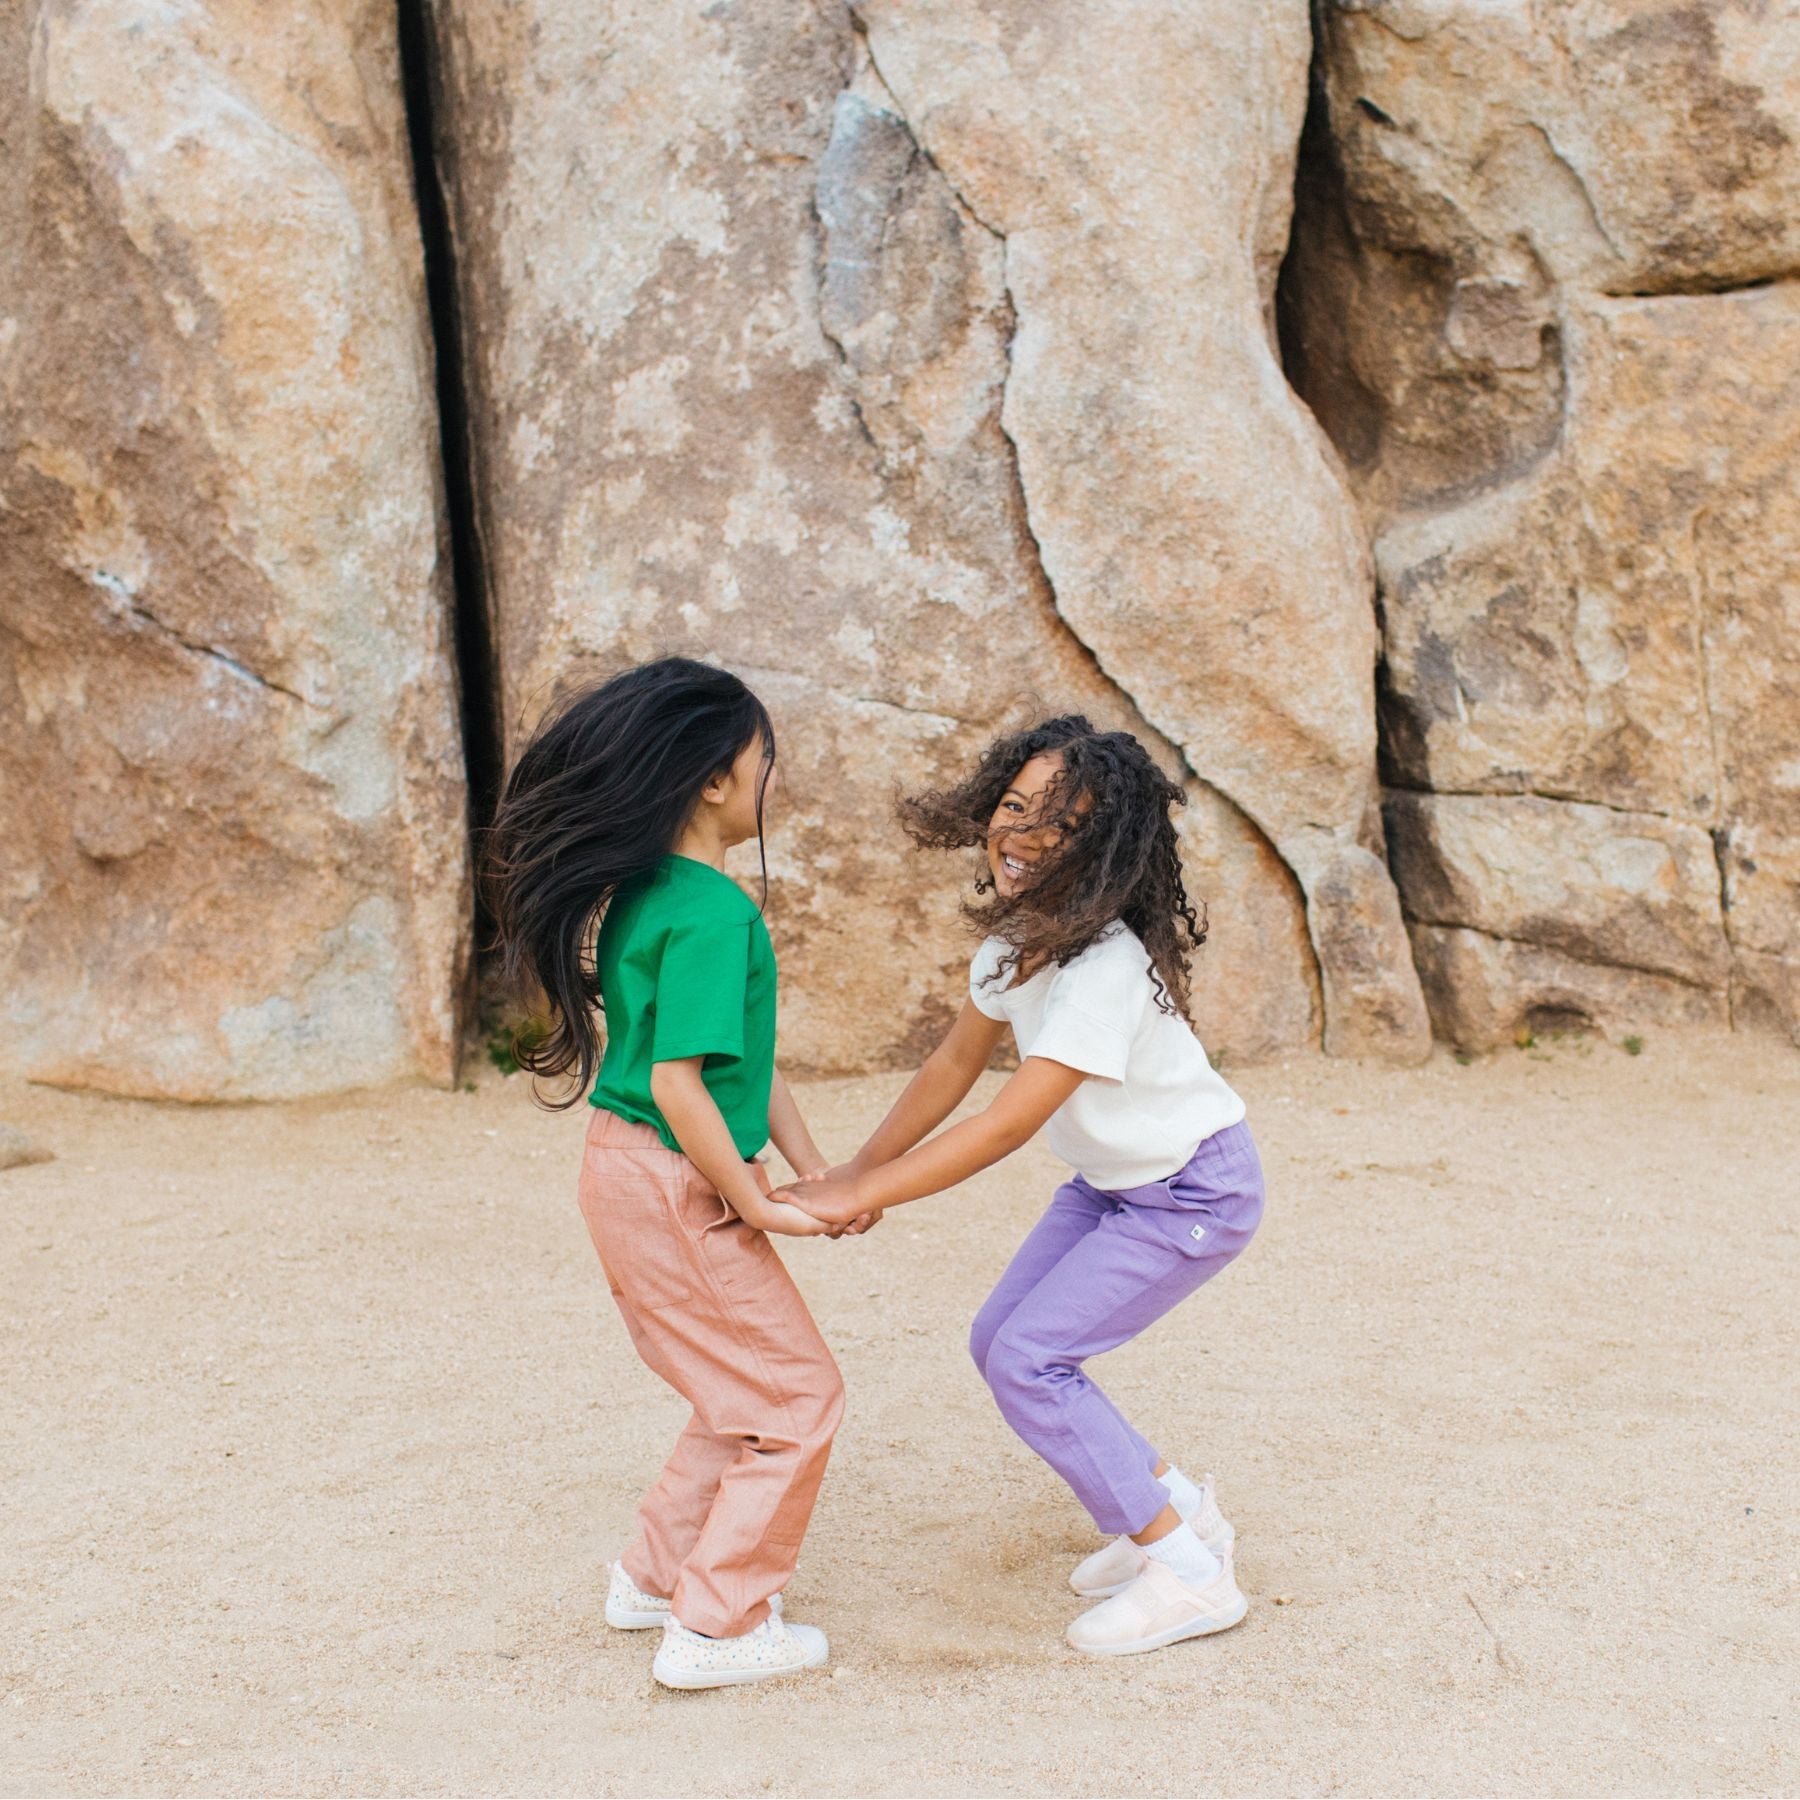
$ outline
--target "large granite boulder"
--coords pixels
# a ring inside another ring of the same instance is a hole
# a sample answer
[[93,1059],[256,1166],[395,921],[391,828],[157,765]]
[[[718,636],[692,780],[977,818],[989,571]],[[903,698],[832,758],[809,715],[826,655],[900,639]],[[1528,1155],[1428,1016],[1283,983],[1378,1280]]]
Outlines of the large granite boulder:
[[1019,318],[1002,424],[1017,449],[1030,522],[1062,615],[1191,763],[1257,822],[1304,888],[1325,1001],[1327,1048],[1408,1057],[1423,1054],[1428,1032],[1381,849],[1372,785],[1374,626],[1366,550],[1324,441],[1282,380],[1268,325],[1287,224],[1310,41],[1305,7],[1127,1],[1051,8],[1030,0],[857,0],[876,66],[936,164],[1004,247],[1006,285]]
[[913,1057],[941,1026],[966,952],[952,917],[959,873],[908,854],[888,814],[894,787],[943,777],[1004,721],[1037,704],[1078,707],[1139,733],[1190,790],[1189,862],[1215,927],[1200,964],[1200,1022],[1208,1040],[1242,1056],[1307,1044],[1417,1056],[1428,1029],[1381,846],[1374,776],[1372,573],[1324,441],[1282,383],[1264,317],[1283,243],[1308,50],[1305,8],[1027,5],[798,6],[767,0],[704,9],[610,0],[495,8],[454,0],[433,9],[439,141],[470,352],[471,433],[508,733],[516,742],[560,680],[668,649],[721,656],[763,689],[782,726],[787,788],[770,841],[789,1046],[814,1066],[846,1068]]
[[12,0],[0,14],[0,762],[0,1056],[40,1081],[193,1101],[299,1095],[416,1075],[451,1078],[468,933],[464,791],[446,613],[430,357],[390,9],[368,0],[216,0],[203,9],[102,0],[33,7]]
[[[1800,262],[1800,79],[1792,21],[1759,4],[1611,0],[1578,8],[1449,0],[1323,6],[1320,90],[1305,153],[1300,220],[1283,294],[1284,341],[1296,381],[1337,440],[1374,532],[1385,633],[1383,747],[1391,784],[1442,798],[1400,803],[1406,843],[1395,863],[1438,1025],[1465,1042],[1499,1041],[1541,1011],[1617,1029],[1692,1017],[1800,1023],[1800,678],[1790,649],[1800,628],[1800,303],[1791,284],[1765,285]],[[1678,969],[1646,956],[1638,847],[1661,830],[1678,874],[1665,902],[1683,913]],[[1480,857],[1446,832],[1461,795],[1536,797],[1482,810]],[[1514,905],[1525,872],[1551,905]],[[1455,864],[1458,917],[1445,916],[1446,871]],[[1717,860],[1709,880],[1698,848],[1706,838]],[[1442,932],[1498,932],[1481,945]]]

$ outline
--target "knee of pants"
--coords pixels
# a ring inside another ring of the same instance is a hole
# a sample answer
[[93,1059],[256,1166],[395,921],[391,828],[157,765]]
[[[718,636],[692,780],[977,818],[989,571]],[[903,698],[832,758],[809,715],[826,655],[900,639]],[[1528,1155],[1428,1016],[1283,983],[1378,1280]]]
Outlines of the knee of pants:
[[1022,1344],[1003,1328],[994,1337],[987,1354],[983,1372],[997,1399],[1012,1411],[1028,1414],[1054,1412],[1061,1402],[1067,1385],[1080,1377],[1076,1365],[1057,1360],[1052,1353]]

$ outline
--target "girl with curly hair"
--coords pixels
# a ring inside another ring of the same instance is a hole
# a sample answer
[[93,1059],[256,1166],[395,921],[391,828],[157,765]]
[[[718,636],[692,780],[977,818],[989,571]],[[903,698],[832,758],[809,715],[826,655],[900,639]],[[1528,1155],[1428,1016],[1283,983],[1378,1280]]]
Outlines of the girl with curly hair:
[[[1195,1484],[1138,1433],[1083,1369],[1087,1359],[1132,1340],[1242,1252],[1263,1213],[1263,1177],[1241,1100],[1214,1069],[1188,1022],[1187,954],[1204,941],[1203,922],[1184,889],[1171,811],[1185,798],[1129,733],[1097,731],[1084,716],[1051,719],[993,743],[965,782],[901,802],[902,825],[921,847],[980,850],[979,899],[964,910],[984,939],[972,962],[969,997],[953,1027],[852,1162],[796,1184],[785,1196],[824,1222],[842,1226],[956,1185],[1038,1134],[1074,1169],[974,1320],[970,1349],[1007,1422],[1070,1486],[1110,1541],[1071,1574],[1075,1593],[1100,1602],[1073,1621],[1067,1639],[1079,1651],[1114,1655],[1145,1651],[1236,1625],[1248,1606],[1232,1574],[1233,1529],[1218,1510],[1210,1475]],[[931,1136],[969,1092],[1009,1024],[1021,1065],[983,1112]]]

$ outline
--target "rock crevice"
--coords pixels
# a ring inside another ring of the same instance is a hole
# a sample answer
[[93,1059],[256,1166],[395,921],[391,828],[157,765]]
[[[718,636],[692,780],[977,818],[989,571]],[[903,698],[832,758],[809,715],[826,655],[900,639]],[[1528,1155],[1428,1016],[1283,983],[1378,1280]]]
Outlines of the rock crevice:
[[162,619],[136,596],[121,578],[105,570],[95,570],[90,579],[107,597],[108,609],[114,616],[134,621],[160,634],[193,655],[210,659],[247,684],[280,694],[302,705],[311,704],[297,691],[260,673],[238,658],[217,646],[197,640]]
[[460,731],[472,824],[479,830],[491,817],[504,774],[499,717],[500,673],[491,617],[469,400],[465,387],[467,361],[456,267],[456,248],[439,168],[437,111],[443,80],[433,65],[434,47],[426,16],[429,0],[395,0],[398,51],[412,185],[418,217],[432,354],[452,617]]

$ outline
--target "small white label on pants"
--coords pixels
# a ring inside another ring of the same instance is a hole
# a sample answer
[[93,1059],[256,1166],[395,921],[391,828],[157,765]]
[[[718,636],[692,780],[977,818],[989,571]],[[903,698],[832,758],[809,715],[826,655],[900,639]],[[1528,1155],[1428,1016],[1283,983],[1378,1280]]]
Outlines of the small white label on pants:
[[1197,1224],[1191,1228],[1190,1235],[1193,1240],[1198,1241],[1202,1241],[1206,1234],[1205,1227]]

